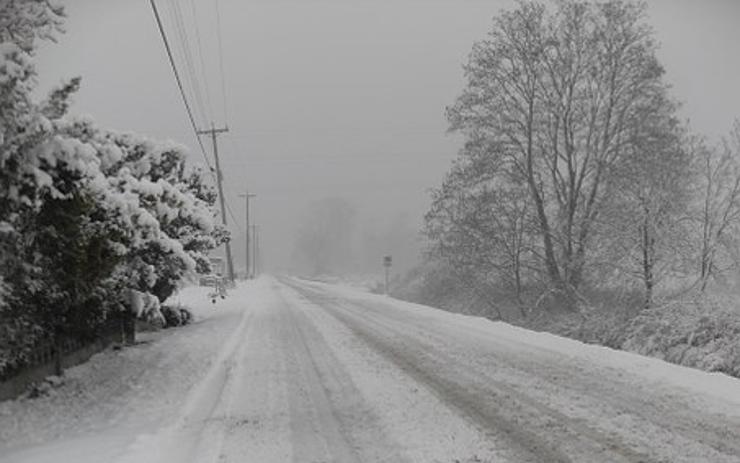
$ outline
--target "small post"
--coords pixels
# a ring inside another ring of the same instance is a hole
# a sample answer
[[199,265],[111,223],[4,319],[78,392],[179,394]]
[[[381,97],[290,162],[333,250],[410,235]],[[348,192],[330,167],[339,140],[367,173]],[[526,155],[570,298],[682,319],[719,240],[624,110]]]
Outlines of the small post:
[[392,256],[388,255],[386,255],[383,259],[383,265],[385,269],[385,281],[384,292],[387,296],[389,293],[389,271],[392,264]]

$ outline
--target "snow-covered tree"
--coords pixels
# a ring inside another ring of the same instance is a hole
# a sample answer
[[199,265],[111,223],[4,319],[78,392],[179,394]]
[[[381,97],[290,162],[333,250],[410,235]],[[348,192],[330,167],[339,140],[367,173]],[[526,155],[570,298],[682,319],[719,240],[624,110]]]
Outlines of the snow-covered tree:
[[484,283],[505,288],[513,293],[518,306],[522,309],[524,305],[523,296],[524,287],[540,277],[534,272],[542,263],[533,252],[535,240],[535,229],[531,223],[534,219],[532,207],[525,189],[509,180],[494,156],[490,155],[491,146],[486,146],[484,140],[479,139],[467,143],[439,189],[435,191],[431,208],[425,216],[425,233],[433,244],[430,250],[432,255],[442,259],[466,280],[478,281],[481,288]]
[[645,114],[647,105],[661,102],[656,98],[665,92],[664,72],[656,56],[656,45],[651,29],[644,21],[645,5],[615,0],[604,2],[585,2],[565,0],[555,3],[551,9],[538,2],[520,2],[514,10],[504,12],[494,19],[494,26],[486,39],[475,44],[466,67],[467,86],[447,113],[453,130],[461,132],[470,139],[483,137],[492,148],[490,156],[495,157],[512,181],[526,187],[536,220],[540,252],[551,287],[571,297],[587,276],[589,255],[596,243],[594,233],[597,222],[611,196],[609,178],[625,159],[626,132]]
[[730,135],[723,140],[719,146],[712,147],[700,142],[696,148],[695,165],[697,176],[696,201],[693,208],[692,221],[696,228],[697,242],[697,265],[700,290],[704,291],[711,279],[719,277],[731,270],[738,268],[740,252],[740,241],[738,237],[740,230],[740,121],[736,121]]
[[17,0],[0,3],[0,198],[0,310],[0,371],[17,364],[23,353],[40,337],[92,337],[103,321],[116,312],[130,313],[142,305],[131,299],[133,293],[150,300],[149,292],[162,301],[197,270],[207,271],[207,253],[224,241],[228,232],[214,223],[215,195],[200,171],[186,167],[184,149],[171,143],[158,143],[136,135],[115,133],[99,129],[91,120],[69,116],[70,97],[80,86],[78,77],[51,91],[43,101],[35,101],[36,73],[33,58],[38,39],[52,39],[62,28],[63,11],[46,0]]
[[[37,73],[34,61],[34,52],[39,40],[53,40],[61,30],[63,10],[46,1],[30,0],[18,0],[0,3],[0,198],[0,268],[1,278],[7,276],[9,267],[17,252],[20,237],[16,229],[21,213],[37,206],[37,189],[48,182],[48,175],[43,171],[36,147],[52,135],[51,120],[44,114],[43,107],[33,100],[32,93],[36,86]],[[59,92],[50,101],[62,102],[65,92]]]
[[119,187],[138,195],[141,207],[148,211],[159,226],[159,233],[145,242],[138,243],[131,255],[139,259],[155,273],[142,275],[136,289],[153,293],[162,303],[186,279],[193,276],[199,270],[203,272],[209,271],[207,253],[222,243],[226,236],[223,229],[215,223],[214,205],[216,197],[200,170],[187,170],[185,151],[182,147],[171,144],[158,144],[128,136],[119,136],[116,143],[123,148],[124,156],[117,174]]
[[174,290],[197,271],[207,273],[209,264],[206,254],[226,240],[227,232],[215,220],[215,193],[200,168],[187,168],[184,148],[172,143],[159,143],[137,135],[100,130],[90,120],[78,119],[70,121],[64,132],[95,147],[99,157],[101,168],[106,177],[111,203],[117,208],[123,224],[122,234],[125,242],[125,263],[116,273],[116,277],[124,287],[144,293],[153,293],[161,302],[170,296]]
[[629,285],[629,279],[640,281],[643,291],[643,308],[652,308],[657,286],[667,278],[677,282],[684,273],[685,262],[689,256],[689,231],[687,217],[691,196],[691,152],[687,143],[686,128],[673,117],[674,107],[665,99],[662,104],[653,104],[646,106],[644,115],[625,132],[624,161],[615,167],[610,182],[612,197],[601,216],[597,233],[601,247],[592,261],[610,270],[615,269],[628,279],[617,279]]

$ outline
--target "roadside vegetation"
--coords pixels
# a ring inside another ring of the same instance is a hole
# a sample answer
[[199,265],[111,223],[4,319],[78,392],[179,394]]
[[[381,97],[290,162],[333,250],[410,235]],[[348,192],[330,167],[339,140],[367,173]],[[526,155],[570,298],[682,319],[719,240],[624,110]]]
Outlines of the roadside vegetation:
[[424,230],[429,243],[426,262],[395,289],[399,297],[456,310],[461,310],[711,370],[740,376],[740,306],[737,302],[740,255],[740,124],[717,144],[696,133],[678,115],[679,104],[671,93],[656,53],[658,45],[646,18],[646,4],[621,1],[594,2],[562,1],[551,7],[527,1],[496,16],[488,36],[474,45],[464,72],[468,84],[447,111],[451,131],[463,135],[466,142],[441,186],[434,191]]
[[94,339],[111,320],[124,319],[131,325],[135,317],[164,318],[158,307],[185,280],[198,271],[208,271],[207,253],[228,238],[227,232],[214,221],[215,194],[204,171],[186,165],[186,150],[177,144],[157,142],[136,134],[116,132],[99,127],[94,121],[69,114],[70,99],[80,86],[80,78],[73,78],[37,101],[37,73],[33,58],[40,41],[53,40],[63,31],[64,10],[46,1],[20,0],[0,3],[0,199],[0,380],[22,367],[38,342]]

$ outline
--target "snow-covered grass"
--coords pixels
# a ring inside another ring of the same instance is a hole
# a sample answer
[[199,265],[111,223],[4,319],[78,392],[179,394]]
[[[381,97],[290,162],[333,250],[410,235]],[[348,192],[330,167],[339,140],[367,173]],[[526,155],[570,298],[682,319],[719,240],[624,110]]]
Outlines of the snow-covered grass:
[[[504,319],[522,327],[551,333],[586,342],[629,351],[712,372],[717,371],[740,378],[740,305],[737,294],[716,294],[720,291],[713,287],[705,294],[684,294],[681,299],[642,311],[643,300],[640,291],[624,292],[594,291],[585,299],[598,302],[585,304],[580,311],[539,311],[524,319],[517,311],[507,310],[506,300],[494,300],[504,315]],[[431,267],[423,269],[405,280],[392,293],[404,300],[431,305],[451,312],[484,315],[493,319],[497,316],[471,292],[449,277],[448,272]]]
[[236,328],[245,315],[245,303],[256,282],[239,283],[227,298],[213,304],[207,296],[210,288],[200,287],[183,288],[171,301],[190,309],[196,318],[192,324],[178,329],[141,333],[135,346],[118,350],[110,349],[95,355],[86,363],[66,371],[62,383],[39,398],[24,398],[0,403],[0,462],[57,462],[61,461],[90,462],[112,461],[142,434],[154,432],[164,423],[175,419],[191,399],[192,390],[213,366],[224,346],[224,341]]

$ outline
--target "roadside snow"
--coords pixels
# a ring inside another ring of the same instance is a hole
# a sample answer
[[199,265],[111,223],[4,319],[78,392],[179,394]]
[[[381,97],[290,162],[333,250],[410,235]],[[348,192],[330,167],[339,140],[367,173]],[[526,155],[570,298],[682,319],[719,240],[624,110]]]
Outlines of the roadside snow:
[[526,348],[579,360],[603,368],[613,368],[634,376],[634,383],[652,383],[656,387],[681,389],[705,401],[706,405],[712,407],[712,411],[730,416],[740,416],[740,380],[721,373],[712,373],[669,363],[659,359],[591,344],[586,344],[579,341],[544,332],[536,332],[502,322],[494,321],[485,318],[449,312],[362,291],[347,285],[331,285],[315,282],[302,282],[306,284],[324,288],[348,298],[356,300],[390,304],[396,309],[406,311],[422,319],[442,325],[459,327],[468,330],[471,334],[478,333],[484,342],[486,338],[509,344],[512,349],[520,350]]
[[194,324],[180,328],[137,334],[137,345],[119,350],[109,349],[94,356],[86,363],[67,370],[62,385],[50,390],[48,395],[33,399],[24,398],[0,403],[0,462],[46,462],[73,461],[81,463],[111,461],[126,451],[130,443],[141,440],[140,435],[155,432],[162,424],[172,422],[199,392],[195,388],[211,368],[218,368],[218,358],[224,347],[223,342],[234,332],[245,317],[247,296],[258,283],[249,282],[238,285],[226,300],[219,300],[214,304],[206,297],[210,288],[196,287],[183,288],[172,300],[192,310],[195,316]]
[[67,372],[63,383],[41,398],[0,403],[0,463],[19,462],[180,462],[402,461],[410,463],[504,461],[699,461],[736,462],[740,403],[740,380],[719,374],[710,374],[657,360],[469,316],[460,315],[336,285],[262,277],[233,289],[228,298],[212,304],[205,288],[186,288],[169,302],[190,307],[197,322],[183,328],[143,334],[141,344],[118,351],[110,350]]

